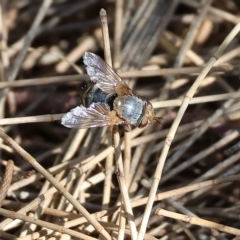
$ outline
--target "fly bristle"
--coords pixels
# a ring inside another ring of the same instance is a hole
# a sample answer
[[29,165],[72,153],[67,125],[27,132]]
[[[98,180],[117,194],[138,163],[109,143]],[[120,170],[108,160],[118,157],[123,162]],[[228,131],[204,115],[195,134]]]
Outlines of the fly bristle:
[[88,87],[89,86],[85,83],[84,83],[79,87],[83,90],[86,90]]

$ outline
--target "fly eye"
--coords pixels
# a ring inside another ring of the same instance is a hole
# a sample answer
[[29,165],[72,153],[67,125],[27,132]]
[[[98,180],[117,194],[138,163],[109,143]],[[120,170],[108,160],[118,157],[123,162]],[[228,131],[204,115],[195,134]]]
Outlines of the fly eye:
[[143,117],[143,118],[138,127],[141,128],[143,128],[147,126],[148,122],[148,118],[147,117]]
[[147,109],[149,110],[153,109],[153,106],[152,105],[148,100],[147,105]]

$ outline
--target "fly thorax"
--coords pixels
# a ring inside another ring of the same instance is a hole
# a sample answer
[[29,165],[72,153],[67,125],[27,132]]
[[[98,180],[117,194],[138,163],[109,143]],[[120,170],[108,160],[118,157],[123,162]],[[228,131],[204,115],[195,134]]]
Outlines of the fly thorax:
[[135,96],[119,96],[114,100],[113,107],[116,112],[117,112],[118,116],[124,119],[130,123],[130,124],[135,125],[139,122],[139,120],[142,116],[143,109],[146,103],[139,98]]

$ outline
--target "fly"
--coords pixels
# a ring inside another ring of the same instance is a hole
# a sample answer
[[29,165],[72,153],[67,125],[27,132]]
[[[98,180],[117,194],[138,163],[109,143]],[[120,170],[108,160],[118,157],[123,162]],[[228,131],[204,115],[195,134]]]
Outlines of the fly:
[[155,116],[152,104],[148,101],[137,96],[132,91],[122,79],[115,73],[111,67],[98,56],[96,54],[89,52],[85,52],[83,59],[86,67],[87,73],[94,84],[84,93],[83,104],[71,110],[63,116],[61,123],[65,126],[71,128],[83,128],[100,127],[112,125],[123,125],[125,130],[128,131],[131,125],[142,128],[155,121],[160,124],[160,118]]

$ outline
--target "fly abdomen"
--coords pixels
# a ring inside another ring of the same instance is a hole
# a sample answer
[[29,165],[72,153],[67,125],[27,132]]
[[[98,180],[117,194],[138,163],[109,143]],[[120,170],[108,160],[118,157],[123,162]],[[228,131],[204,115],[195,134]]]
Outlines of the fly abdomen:
[[118,94],[107,94],[100,89],[95,83],[94,85],[90,86],[84,94],[83,97],[83,105],[88,108],[89,108],[92,103],[105,103],[109,106],[112,111],[113,109],[113,102],[117,95]]

